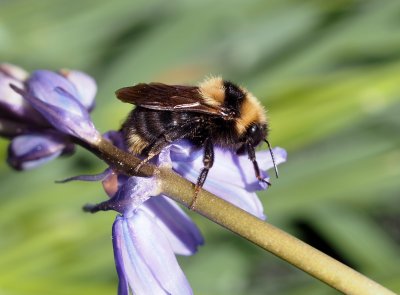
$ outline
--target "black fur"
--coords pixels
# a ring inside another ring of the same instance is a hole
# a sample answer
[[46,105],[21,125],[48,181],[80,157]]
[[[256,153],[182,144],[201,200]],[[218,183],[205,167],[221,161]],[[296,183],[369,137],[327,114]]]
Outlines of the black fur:
[[217,116],[208,116],[203,114],[186,112],[175,112],[151,110],[141,107],[137,107],[130,114],[122,127],[123,134],[127,143],[131,134],[136,134],[149,144],[143,151],[141,155],[147,156],[152,145],[167,132],[171,130],[177,129],[177,132],[183,135],[178,139],[187,139],[197,146],[201,148],[208,137],[212,141],[213,145],[236,151],[240,150],[250,138],[253,145],[256,146],[265,138],[266,126],[261,124],[256,124],[243,135],[238,135],[235,128],[235,120],[225,120]]

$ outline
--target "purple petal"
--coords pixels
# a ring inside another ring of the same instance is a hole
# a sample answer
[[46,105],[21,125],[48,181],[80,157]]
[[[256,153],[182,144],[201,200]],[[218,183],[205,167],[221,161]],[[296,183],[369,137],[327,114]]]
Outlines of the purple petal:
[[22,122],[38,122],[43,124],[44,120],[40,114],[30,106],[26,100],[18,93],[13,90],[10,86],[10,84],[16,85],[17,87],[22,88],[24,87],[22,81],[14,79],[13,77],[7,75],[0,71],[0,117],[5,118],[9,118],[18,120]]
[[[249,191],[254,192],[259,190],[263,190],[266,188],[264,183],[261,183],[256,179],[253,165],[251,161],[249,160],[247,155],[242,155],[238,156],[232,155],[232,160],[235,164],[236,167],[240,170],[242,182],[240,183]],[[256,158],[263,177],[269,179],[268,173],[266,173],[267,170],[273,168],[273,164],[270,152],[266,150],[256,152]],[[285,150],[279,147],[277,147],[272,149],[275,158],[276,166],[286,161],[286,157],[287,155]],[[227,179],[233,176],[230,169],[226,169],[220,172],[225,174]]]
[[114,258],[117,272],[119,280],[118,289],[118,295],[129,295],[129,287],[128,280],[127,276],[131,276],[129,273],[129,267],[125,267],[125,264],[128,264],[131,260],[126,250],[126,243],[124,240],[124,235],[123,226],[124,220],[121,216],[117,216],[112,228],[112,238],[114,254]]
[[[246,211],[262,219],[265,219],[262,205],[255,193],[248,191],[249,184],[248,179],[250,178],[253,183],[259,183],[255,177],[253,168],[249,171],[243,171],[239,165],[237,160],[238,156],[231,152],[216,148],[214,152],[215,156],[214,164],[209,173],[203,188]],[[175,159],[175,150],[171,150],[171,156],[174,170],[187,179],[192,182],[196,182],[199,174],[203,166],[202,158],[202,153],[198,153],[196,157],[190,157],[188,161],[181,157],[180,152]]]
[[[77,99],[76,99],[79,95],[74,85],[62,76],[58,74],[51,71],[45,70],[38,70],[33,72],[27,81],[27,87],[30,94],[34,96],[41,101],[54,106],[68,110],[70,112],[83,116],[85,113],[86,109],[82,110],[82,103],[76,103]],[[75,99],[71,99],[65,95],[61,95],[54,90],[61,89]]]
[[202,236],[199,230],[195,224],[177,204],[171,200],[163,196],[161,196],[152,198],[145,202],[141,208],[147,212],[151,216],[152,216],[157,224],[167,237],[173,249],[174,253],[181,255],[191,255],[197,252],[198,246],[203,245],[204,241]]
[[65,138],[59,135],[51,134],[41,134],[39,135],[22,135],[13,139],[9,147],[7,161],[12,167],[18,170],[23,170],[35,168],[54,159],[63,153],[72,149],[71,144],[66,141]]
[[136,209],[151,197],[159,195],[161,191],[160,185],[155,177],[150,177],[146,178],[140,177],[129,177],[119,188],[116,194],[108,202],[114,209],[114,210],[124,214],[127,217],[131,217]]
[[[271,156],[269,151],[261,151],[257,152],[257,157],[260,168],[265,170],[269,169],[273,167],[273,164]],[[286,162],[287,158],[287,153],[285,149],[278,147],[276,147],[272,149],[276,164],[277,165]]]
[[[264,220],[263,206],[254,192],[258,190],[264,189],[255,176],[253,165],[246,155],[238,155],[230,151],[219,148],[215,148],[214,152],[215,154],[214,166],[211,168],[203,188],[248,212]],[[184,177],[192,182],[196,182],[199,174],[203,166],[203,150],[193,150],[193,147],[187,142],[180,142],[170,146],[170,157],[172,161],[174,170]],[[269,151],[256,152],[257,159],[261,169],[262,176],[268,179],[268,175],[264,170],[271,168],[273,165]],[[286,153],[283,149],[275,148],[274,153],[277,164],[283,162],[286,157]],[[167,159],[165,155],[162,156]]]
[[[204,189],[229,202],[242,209],[256,216],[261,219],[265,219],[265,216],[263,212],[263,207],[255,192],[248,191],[246,186],[243,183],[242,173],[238,170],[237,166],[232,169],[237,173],[229,173],[230,175],[225,178],[223,174],[218,173],[226,173],[226,167],[214,164],[203,186]],[[200,170],[197,166],[197,161],[193,162],[173,162],[174,169],[181,175],[190,181],[196,183]],[[250,172],[254,174],[254,170]],[[218,157],[214,159],[217,161]],[[202,160],[200,160],[200,161],[202,165]]]
[[64,70],[66,69],[60,71],[60,74],[69,80],[76,88],[79,94],[80,101],[85,108],[90,112],[94,108],[95,100],[95,96],[97,91],[97,87],[96,83],[94,79],[88,75],[82,72],[74,70]]
[[174,143],[170,146],[171,160],[179,162],[182,161],[189,162],[197,160],[199,158],[203,159],[202,158],[204,153],[203,149],[196,148],[190,141],[185,140],[181,140]]
[[78,94],[74,86],[62,76],[52,72],[44,70],[40,70],[33,73],[27,82],[27,92],[14,86],[14,89],[24,96],[31,104],[39,112],[56,128],[62,132],[79,138],[91,143],[97,143],[100,139],[100,134],[95,128],[89,116],[88,112],[85,108],[76,98]]
[[[136,228],[135,242],[138,250],[153,274],[159,283],[168,294],[193,294],[187,280],[178,264],[168,240],[163,234],[163,232],[144,211],[142,215],[141,209],[137,211],[134,223],[128,223],[131,233],[135,233]],[[139,229],[141,233],[137,233]],[[155,252],[159,255],[154,255]]]
[[[123,295],[130,288],[134,294],[164,294],[162,289],[153,275],[147,264],[143,261],[144,259],[138,251],[135,239],[135,235],[141,235],[145,234],[139,228],[137,233],[134,232],[134,226],[131,230],[128,223],[133,222],[133,220],[129,220],[122,217],[117,217],[113,229],[114,255],[116,258],[116,266],[120,281],[119,288],[124,290]],[[147,226],[142,230],[151,230],[151,226]],[[116,243],[118,247],[114,247]]]
[[[246,154],[242,155],[237,155],[228,150],[226,150],[219,148],[215,148],[215,156],[214,165],[210,170],[207,180],[211,178],[215,180],[241,187],[247,190],[253,187],[252,191],[260,190],[263,189],[255,176],[253,165]],[[188,147],[174,144],[171,148],[171,159],[174,164],[174,169],[178,171],[178,172],[183,171],[186,173],[193,172],[200,172],[204,165],[202,161],[203,159],[203,150],[199,149],[196,151],[191,153],[189,157],[186,157],[186,151],[189,151]],[[273,167],[272,160],[269,151],[261,151],[256,153],[256,156],[260,169],[264,171]],[[280,164],[286,160],[286,151],[280,148],[274,148],[273,151],[276,159],[276,164]],[[268,176],[265,172],[263,176]],[[253,188],[255,184],[257,189]]]
[[113,227],[113,240],[115,257],[117,270],[120,282],[119,287],[119,294],[128,294],[128,284],[134,294],[193,294],[188,282],[178,264],[168,240],[162,231],[147,213],[139,209],[132,218],[117,217]]

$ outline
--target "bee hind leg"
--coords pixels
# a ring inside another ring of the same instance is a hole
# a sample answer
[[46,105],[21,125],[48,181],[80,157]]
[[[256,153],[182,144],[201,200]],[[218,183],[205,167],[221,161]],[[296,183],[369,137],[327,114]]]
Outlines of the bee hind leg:
[[208,173],[214,162],[214,150],[212,141],[209,138],[205,140],[204,147],[203,165],[204,165],[203,169],[202,169],[198,178],[195,186],[194,195],[191,203],[189,207],[190,210],[194,210],[196,201],[197,201],[198,195],[207,177]]

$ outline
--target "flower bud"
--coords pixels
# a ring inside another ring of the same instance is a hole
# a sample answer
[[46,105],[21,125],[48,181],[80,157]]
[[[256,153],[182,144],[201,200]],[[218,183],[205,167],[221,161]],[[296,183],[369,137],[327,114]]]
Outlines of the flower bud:
[[35,168],[54,159],[63,153],[72,152],[73,148],[73,145],[66,142],[64,137],[58,134],[43,134],[37,135],[31,134],[29,135],[21,135],[14,138],[9,146],[7,160],[10,166],[18,170],[25,170]]
[[32,73],[26,84],[26,91],[17,87],[13,87],[17,92],[24,96],[37,111],[42,114],[53,127],[66,134],[74,136],[88,142],[95,144],[100,140],[101,136],[95,128],[87,110],[78,99],[79,95],[74,85],[62,76],[53,72],[45,70],[40,70]]
[[28,74],[22,69],[16,66],[9,64],[0,64],[0,118],[6,118],[24,122],[28,121],[33,122],[39,122],[44,123],[43,119],[39,113],[31,107],[27,101],[18,93],[11,88],[10,83],[22,89],[24,89],[23,82],[26,78]]

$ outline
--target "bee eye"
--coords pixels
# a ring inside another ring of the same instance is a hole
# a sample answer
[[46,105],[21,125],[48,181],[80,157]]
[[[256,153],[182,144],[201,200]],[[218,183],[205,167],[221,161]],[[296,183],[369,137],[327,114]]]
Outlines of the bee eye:
[[254,124],[250,126],[249,127],[247,130],[247,136],[253,137],[258,134],[259,134],[261,130],[260,129],[258,125]]
[[258,145],[263,138],[265,138],[265,130],[262,125],[257,124],[253,124],[248,127],[246,135],[247,139],[251,139],[252,142],[256,145]]
[[249,132],[251,133],[249,134],[253,134],[257,132],[259,128],[258,127],[257,125],[252,125],[250,128]]

